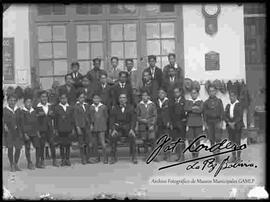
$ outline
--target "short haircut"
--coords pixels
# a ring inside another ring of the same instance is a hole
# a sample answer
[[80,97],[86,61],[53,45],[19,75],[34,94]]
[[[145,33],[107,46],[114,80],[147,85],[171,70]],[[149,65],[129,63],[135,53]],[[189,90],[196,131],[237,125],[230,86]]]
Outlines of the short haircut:
[[181,92],[183,92],[183,89],[181,87],[177,86],[173,88],[173,90],[177,89]]
[[59,92],[59,97],[63,96],[61,95],[66,95],[66,97],[68,93],[66,89],[60,89]]
[[212,84],[211,83],[208,87],[209,91],[210,89],[211,88],[215,88],[213,89],[217,90],[216,86]]
[[99,91],[95,90],[92,95],[93,99],[96,95],[97,96],[100,98],[101,97]]
[[195,90],[198,94],[199,93],[199,89],[194,87],[191,89],[191,92]]
[[107,75],[108,77],[107,72],[103,71],[105,72],[101,72],[99,77],[101,78],[101,76],[105,75],[107,78]]
[[169,66],[169,69],[167,70],[171,70],[171,69],[175,71],[175,68],[173,66]]
[[165,91],[163,92],[167,93],[165,89],[161,87],[158,89],[158,93],[160,91]]
[[92,60],[94,64],[95,61],[99,61],[100,64],[101,60],[100,58],[95,58]]
[[131,62],[134,63],[133,59],[129,58],[125,60],[126,65],[129,60]]
[[143,88],[140,89],[140,91],[141,95],[145,93],[147,93],[148,96],[150,94],[148,89],[143,87]]
[[233,95],[237,96],[237,94],[236,90],[230,90],[229,93],[229,95],[233,94]]
[[148,71],[146,69],[144,72],[143,70],[143,75],[146,73],[150,75],[152,74]]
[[148,57],[148,61],[150,61],[150,59],[154,59],[156,62],[156,56],[154,55],[149,55]]
[[128,72],[124,71],[120,71],[119,73],[119,77],[121,77],[122,74],[125,74],[127,78],[128,76]]
[[115,56],[111,57],[111,63],[114,59],[117,60],[118,63],[119,59],[119,58]]
[[71,67],[76,66],[80,67],[80,66],[79,62],[72,62],[71,65]]
[[125,93],[121,93],[120,92],[119,97],[122,95],[125,95],[127,99],[127,94]]
[[79,98],[83,93],[85,96],[85,93],[83,89],[80,89],[76,94],[76,98]]
[[176,58],[176,57],[175,53],[169,53],[168,56],[169,59],[171,56],[175,58]]
[[44,90],[41,90],[39,93],[39,97],[40,97],[44,94],[46,94],[47,98],[49,94],[48,91]]
[[12,99],[10,98],[15,98],[17,101],[17,95],[16,94],[12,92],[13,93],[9,93],[7,96],[7,100]]

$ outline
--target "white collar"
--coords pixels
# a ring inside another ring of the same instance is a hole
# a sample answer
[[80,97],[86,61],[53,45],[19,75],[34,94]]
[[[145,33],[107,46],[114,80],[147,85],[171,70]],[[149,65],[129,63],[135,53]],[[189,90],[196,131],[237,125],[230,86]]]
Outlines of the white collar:
[[181,100],[182,96],[178,97],[180,98],[175,98],[176,101],[177,99],[177,103]]
[[35,110],[31,107],[29,111],[24,105],[22,108],[22,110],[23,110],[31,113]]
[[98,112],[99,107],[103,105],[101,102],[96,106],[94,103],[92,105],[95,109],[96,112]]
[[[79,100],[78,102],[77,100],[76,104],[80,104]],[[88,103],[84,102],[83,105],[87,104]]]
[[15,105],[14,110],[9,107],[9,105],[7,105],[6,108],[12,112],[15,113],[18,108],[17,105]]
[[230,103],[231,107],[233,104],[233,107],[236,103],[240,103],[239,102],[237,99],[234,103]]
[[37,107],[49,107],[47,106],[52,105],[48,102],[47,101],[46,105],[42,105],[41,102],[37,104]]
[[148,105],[152,103],[151,99],[150,101],[149,99],[147,103],[145,103],[142,101],[144,100],[140,101],[140,104]]
[[64,105],[60,103],[59,102],[59,106],[61,106],[64,110],[65,112],[66,110],[69,105],[67,102],[65,105]]
[[158,98],[160,108],[161,108],[163,103],[167,100],[169,99],[166,97],[162,100],[161,100]]
[[123,83],[119,82],[119,86],[122,87],[122,86],[125,87],[126,83]]
[[203,101],[201,99],[197,97],[194,101],[191,97],[191,99],[188,99],[193,102],[193,103],[199,101]]

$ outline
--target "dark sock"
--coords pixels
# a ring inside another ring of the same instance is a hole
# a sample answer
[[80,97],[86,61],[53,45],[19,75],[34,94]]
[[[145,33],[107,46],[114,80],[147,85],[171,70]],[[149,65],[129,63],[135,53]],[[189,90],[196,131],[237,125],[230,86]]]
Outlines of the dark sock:
[[15,163],[17,164],[19,160],[20,154],[20,149],[15,149],[15,156],[14,160],[15,158]]
[[8,148],[8,156],[10,164],[11,166],[13,163],[13,146],[12,148]]

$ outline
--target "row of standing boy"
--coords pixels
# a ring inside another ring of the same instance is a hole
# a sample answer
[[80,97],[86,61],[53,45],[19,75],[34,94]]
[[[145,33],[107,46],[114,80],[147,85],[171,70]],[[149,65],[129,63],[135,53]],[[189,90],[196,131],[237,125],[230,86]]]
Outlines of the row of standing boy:
[[[34,168],[30,156],[30,142],[36,149],[36,168],[44,168],[44,146],[47,141],[50,145],[51,152],[54,166],[58,166],[55,154],[55,142],[56,136],[60,143],[61,165],[70,166],[70,153],[71,135],[77,134],[80,147],[80,155],[82,164],[100,162],[97,146],[98,140],[101,144],[103,153],[103,162],[108,164],[108,153],[104,134],[109,133],[111,149],[111,163],[115,163],[117,159],[117,139],[123,135],[129,138],[131,159],[133,163],[137,163],[135,140],[139,134],[144,141],[145,158],[148,154],[148,146],[154,147],[155,140],[163,134],[169,133],[173,139],[186,138],[191,141],[201,133],[204,122],[208,132],[208,137],[212,145],[221,137],[221,124],[224,119],[228,127],[229,137],[235,144],[240,144],[241,129],[243,124],[241,106],[235,97],[235,93],[231,92],[230,97],[232,103],[227,106],[224,114],[222,101],[215,96],[216,90],[214,86],[210,87],[209,98],[204,102],[198,98],[198,90],[193,89],[191,94],[192,100],[185,100],[181,85],[170,85],[175,82],[168,81],[169,88],[165,85],[156,87],[149,71],[143,71],[143,85],[140,89],[141,95],[141,101],[134,101],[134,95],[127,72],[120,72],[118,82],[111,86],[107,85],[107,73],[100,73],[98,85],[90,86],[88,76],[82,78],[82,87],[75,89],[71,75],[65,77],[66,84],[60,87],[57,96],[60,102],[50,106],[48,99],[48,94],[45,90],[40,93],[40,101],[33,109],[31,96],[24,98],[25,106],[20,110],[16,110],[16,97],[11,95],[8,96],[8,105],[4,110],[4,131],[7,138],[8,155],[12,171],[19,170],[18,163],[20,151],[23,141],[25,145],[25,152],[29,170]],[[184,156],[180,154],[185,145],[181,145],[176,148],[177,160],[183,160]],[[169,76],[176,72],[174,67],[169,67]],[[89,158],[92,150],[96,159]],[[170,155],[164,155],[164,159],[171,160]],[[13,147],[15,147],[15,156],[13,160]],[[193,153],[194,158],[199,154]],[[233,153],[234,159],[237,154]],[[186,129],[188,132],[186,137]]]

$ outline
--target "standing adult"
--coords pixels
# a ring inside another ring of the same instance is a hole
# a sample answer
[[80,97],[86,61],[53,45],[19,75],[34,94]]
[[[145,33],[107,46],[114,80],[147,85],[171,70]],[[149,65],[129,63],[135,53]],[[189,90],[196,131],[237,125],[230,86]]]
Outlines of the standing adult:
[[93,67],[94,65],[93,69],[90,70],[87,74],[88,75],[86,75],[93,86],[97,86],[98,80],[99,82],[100,75],[101,73],[105,73],[107,71],[100,69],[101,61],[101,59],[99,58],[94,58],[93,61]]
[[163,78],[165,79],[169,77],[169,71],[170,67],[173,67],[175,69],[176,73],[176,75],[177,79],[178,79],[183,82],[184,78],[184,74],[182,69],[176,62],[176,55],[174,53],[170,53],[169,52],[168,57],[169,64],[164,67],[163,70]]
[[111,67],[108,71],[108,76],[107,81],[109,85],[112,85],[116,83],[117,82],[120,70],[121,69],[117,68],[119,63],[119,58],[117,57],[112,57],[111,60]]
[[148,71],[151,75],[152,79],[153,80],[157,81],[158,85],[158,87],[161,87],[163,79],[163,75],[162,70],[158,67],[156,65],[156,56],[154,55],[149,55],[148,58],[149,67],[144,70],[144,71]]
[[68,73],[65,77],[65,84],[59,87],[59,92],[61,91],[65,91],[65,90],[67,91],[67,95],[68,103],[69,105],[74,106],[76,102],[76,94],[77,92],[75,88],[72,84],[73,84],[73,81],[71,75],[68,75]]
[[70,75],[73,80],[73,84],[76,89],[82,86],[82,79],[83,77],[81,73],[79,73],[79,68],[80,66],[78,62],[72,62],[71,64],[71,68],[72,72],[67,75]]

